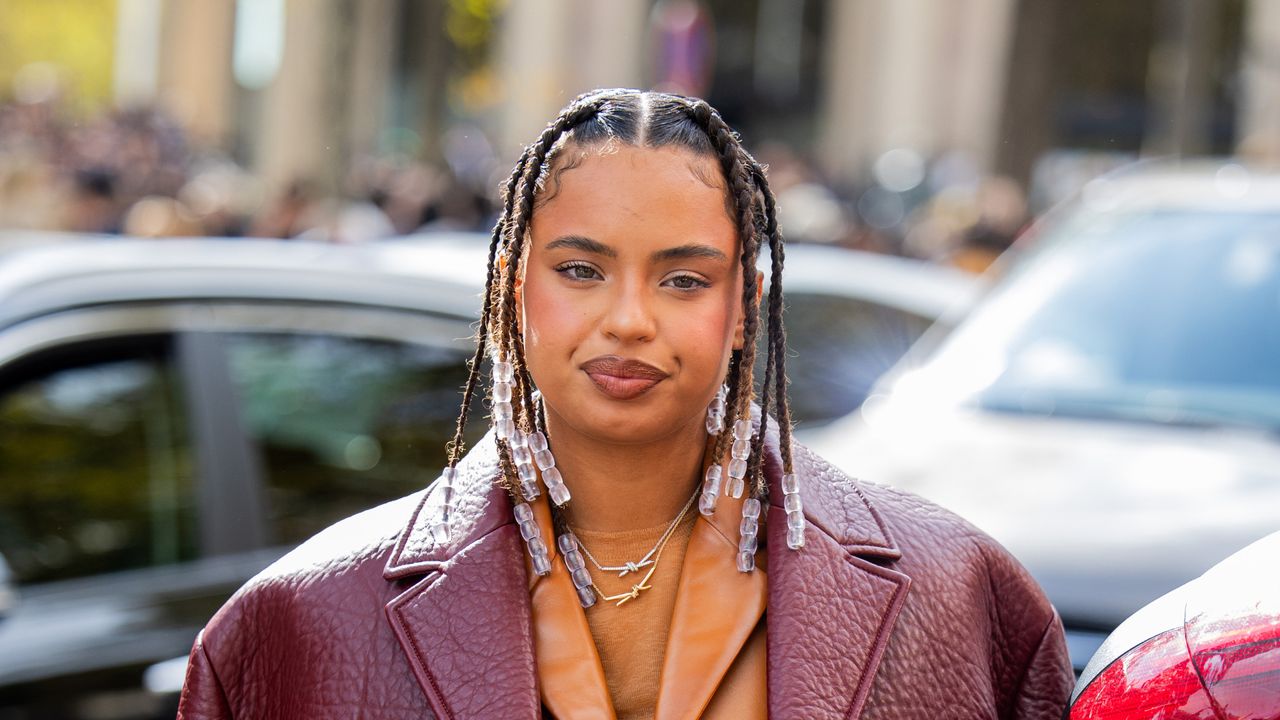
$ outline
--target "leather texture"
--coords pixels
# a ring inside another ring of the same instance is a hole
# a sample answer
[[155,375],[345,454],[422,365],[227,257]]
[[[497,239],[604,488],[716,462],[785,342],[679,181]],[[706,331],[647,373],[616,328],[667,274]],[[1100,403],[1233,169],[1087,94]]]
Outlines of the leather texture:
[[[208,623],[193,647],[179,712],[183,720],[341,718],[384,719],[541,717],[528,575],[521,542],[506,495],[494,482],[497,473],[492,438],[487,436],[460,463],[450,540],[437,545],[428,531],[441,510],[439,493],[429,489],[347,519],[300,546],[244,586]],[[798,445],[794,459],[808,523],[803,551],[787,550],[776,435],[766,437],[765,473],[771,489],[768,513],[767,697],[770,718],[888,718],[1061,718],[1073,681],[1059,619],[1033,580],[999,545],[961,519],[914,496],[849,478]]]

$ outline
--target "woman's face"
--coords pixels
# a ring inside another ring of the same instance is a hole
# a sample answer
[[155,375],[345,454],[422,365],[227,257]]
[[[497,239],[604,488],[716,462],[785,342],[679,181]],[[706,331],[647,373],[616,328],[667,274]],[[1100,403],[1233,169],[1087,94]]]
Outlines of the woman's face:
[[653,149],[624,146],[606,151],[586,150],[580,163],[560,174],[551,198],[534,211],[520,292],[521,324],[528,368],[543,396],[551,425],[602,441],[627,444],[651,442],[678,433],[693,433],[704,424],[705,409],[723,380],[732,348],[741,346],[742,282],[736,226],[728,214],[723,180],[716,160],[676,148]]

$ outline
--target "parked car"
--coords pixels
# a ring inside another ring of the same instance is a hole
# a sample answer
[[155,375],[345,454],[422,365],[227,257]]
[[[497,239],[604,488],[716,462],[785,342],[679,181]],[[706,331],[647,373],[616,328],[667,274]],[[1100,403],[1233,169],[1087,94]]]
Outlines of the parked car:
[[928,336],[879,384],[860,411],[804,439],[853,475],[916,492],[959,513],[1006,545],[1041,582],[1066,623],[1074,663],[1079,670],[1105,636],[1136,609],[1203,572],[1219,559],[1280,527],[1280,179],[1229,165],[1219,168],[1153,169],[1104,180],[1041,226],[995,288],[941,341]]
[[[23,242],[26,248],[0,256],[0,719],[171,718],[188,651],[198,630],[233,590],[298,542],[340,518],[418,489],[437,474],[454,423],[485,272],[486,237],[462,234],[353,246],[238,240]],[[855,406],[880,366],[887,367],[939,312],[969,296],[968,280],[918,264],[823,248],[794,247],[789,253],[788,284],[797,397],[811,398],[796,409],[802,422],[816,422]],[[867,363],[836,404],[814,385],[832,377],[816,369],[860,351]],[[476,407],[471,439],[483,429],[484,408]]]
[[464,236],[433,250],[398,247],[347,247],[255,241],[93,241],[15,251],[0,262],[0,550],[12,574],[3,587],[17,597],[0,618],[0,718],[170,718],[182,663],[197,631],[233,590],[295,544],[343,516],[416,490],[435,475],[453,430],[482,278],[485,242]]
[[[970,273],[921,261],[824,246],[798,244],[787,248],[784,275],[785,321],[788,337],[787,373],[791,382],[789,393],[795,423],[801,428],[815,428],[854,412],[865,401],[875,383],[929,330],[936,336],[944,336],[982,292],[982,283]],[[758,371],[763,373],[763,356]]]
[[1090,661],[1073,692],[1069,720],[1120,720],[1126,718],[1194,718],[1268,720],[1280,719],[1280,572],[1280,533],[1274,533],[1226,559],[1195,580],[1141,609],[1118,627]]

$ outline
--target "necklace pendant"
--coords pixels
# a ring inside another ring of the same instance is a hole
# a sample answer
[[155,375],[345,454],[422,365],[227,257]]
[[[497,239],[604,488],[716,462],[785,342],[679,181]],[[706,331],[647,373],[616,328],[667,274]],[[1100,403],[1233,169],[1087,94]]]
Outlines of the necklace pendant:
[[642,591],[652,587],[643,583],[634,585],[629,592],[619,594],[605,599],[610,600],[618,599],[617,606],[621,606],[630,600],[637,599]]
[[636,562],[629,562],[624,565],[619,573],[618,577],[624,577],[628,574],[634,572],[638,573],[644,568],[653,564],[653,559],[647,559]]

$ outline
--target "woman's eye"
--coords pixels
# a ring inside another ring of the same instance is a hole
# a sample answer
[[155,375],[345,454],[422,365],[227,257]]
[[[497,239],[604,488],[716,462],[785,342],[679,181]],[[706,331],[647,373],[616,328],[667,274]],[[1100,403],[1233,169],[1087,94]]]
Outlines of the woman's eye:
[[710,287],[709,283],[695,276],[689,275],[678,275],[667,280],[666,282],[677,289],[684,290],[692,290]]
[[569,263],[556,268],[558,272],[573,280],[588,280],[597,279],[601,276],[596,269],[590,265],[579,263]]

